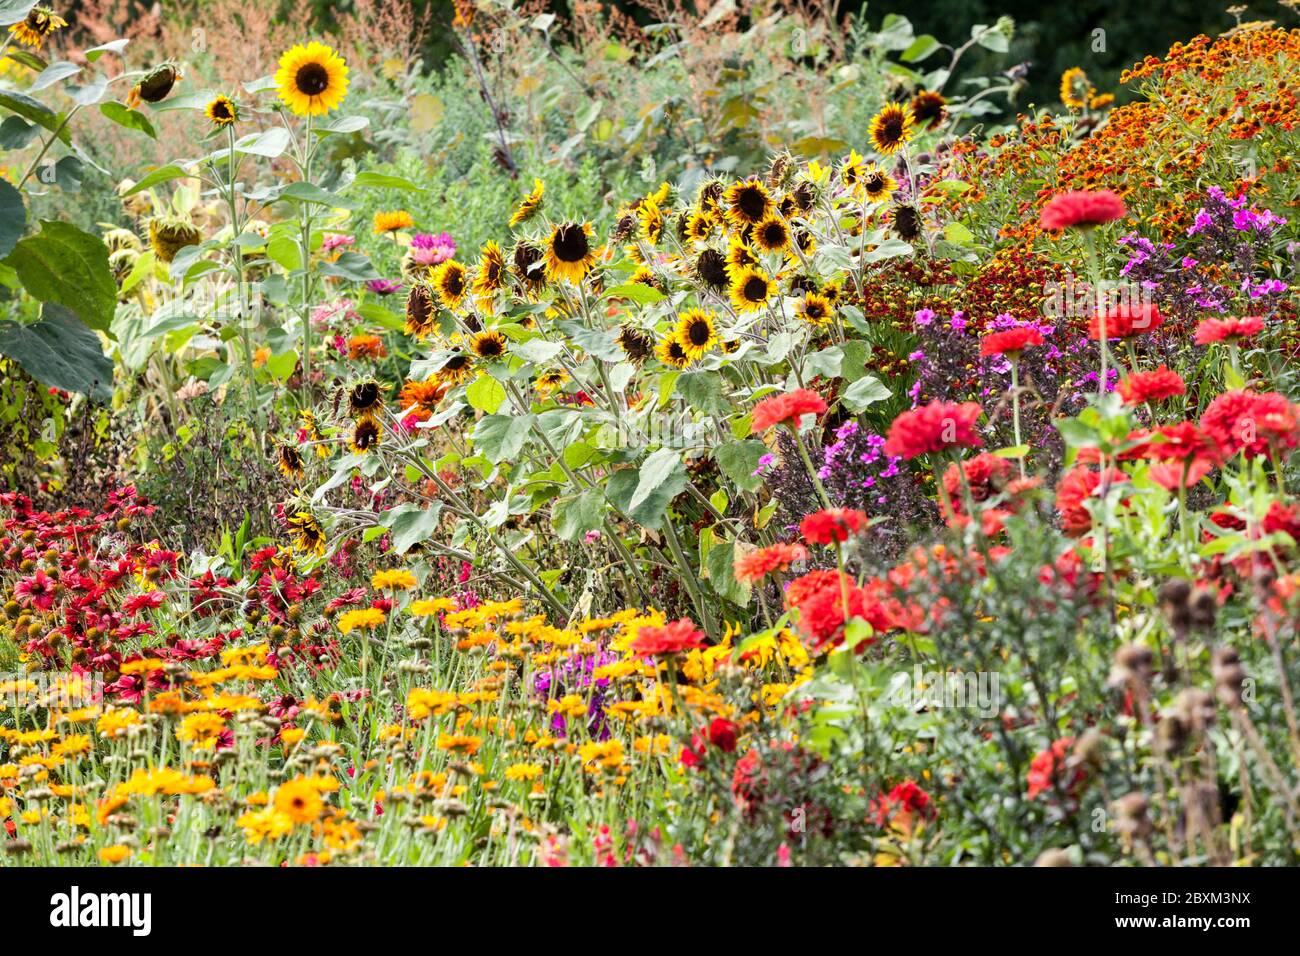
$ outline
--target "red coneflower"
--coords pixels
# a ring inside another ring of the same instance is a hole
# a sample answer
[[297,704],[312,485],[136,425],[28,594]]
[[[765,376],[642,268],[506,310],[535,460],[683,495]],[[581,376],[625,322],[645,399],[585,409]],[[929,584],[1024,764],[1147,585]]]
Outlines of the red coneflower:
[[1110,308],[1104,308],[1092,316],[1089,321],[1089,338],[1100,341],[1104,322],[1104,334],[1107,339],[1127,338],[1153,331],[1161,326],[1166,319],[1154,304],[1145,304],[1134,306],[1125,304]]
[[806,516],[800,524],[800,531],[805,540],[812,544],[824,545],[844,542],[851,536],[858,533],[867,527],[869,519],[865,513],[859,510],[843,508],[828,508]]
[[1042,334],[1036,329],[1028,327],[1019,327],[1004,331],[989,333],[980,339],[980,354],[985,357],[999,355],[1007,355],[1014,359],[1027,347],[1042,345],[1044,341]]

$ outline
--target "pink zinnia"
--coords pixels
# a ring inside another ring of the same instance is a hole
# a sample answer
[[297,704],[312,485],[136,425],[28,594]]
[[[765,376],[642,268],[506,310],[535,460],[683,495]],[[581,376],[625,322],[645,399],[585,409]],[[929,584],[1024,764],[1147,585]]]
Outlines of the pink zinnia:
[[1059,230],[1076,226],[1085,228],[1100,225],[1123,218],[1128,213],[1121,199],[1111,190],[1093,191],[1071,191],[1056,195],[1041,209],[1039,223],[1041,229],[1048,230]]
[[1195,331],[1195,344],[1204,345],[1226,341],[1231,345],[1255,335],[1264,330],[1264,322],[1262,318],[1255,316],[1241,318],[1215,319],[1206,319],[1198,324]]

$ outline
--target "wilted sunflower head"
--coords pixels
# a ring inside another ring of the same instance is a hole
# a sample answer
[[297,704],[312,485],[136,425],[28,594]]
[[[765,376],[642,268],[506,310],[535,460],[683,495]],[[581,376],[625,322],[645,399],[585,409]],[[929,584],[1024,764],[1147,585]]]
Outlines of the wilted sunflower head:
[[513,228],[531,218],[542,208],[544,201],[544,183],[539,179],[534,179],[534,186],[532,191],[522,200],[509,220],[509,227]]
[[702,182],[697,190],[696,203],[700,209],[707,212],[716,213],[720,212],[723,195],[727,185],[724,180],[718,177],[713,177]]
[[300,511],[285,520],[292,539],[293,548],[298,551],[320,554],[324,553],[326,546],[326,538],[320,522],[308,511]]
[[415,283],[411,287],[407,297],[405,331],[409,334],[422,339],[436,328],[435,311],[433,296],[428,286],[421,283]]
[[784,188],[797,166],[795,159],[792,153],[787,150],[773,156],[769,164],[767,183],[772,190],[779,190]]
[[812,292],[806,293],[802,301],[796,309],[796,316],[801,320],[815,326],[820,326],[829,322],[833,315],[834,309],[832,301],[824,295]]
[[481,300],[492,299],[505,285],[506,268],[504,255],[499,245],[494,241],[488,240],[482,248],[473,287],[474,294]]
[[140,257],[140,252],[131,248],[120,248],[110,253],[108,260],[109,266],[115,281],[119,286],[126,280],[133,270]]
[[238,107],[230,98],[224,95],[218,95],[208,103],[205,109],[205,115],[215,126],[224,127],[234,124],[239,119]]
[[770,216],[754,226],[751,234],[753,243],[758,249],[764,252],[774,252],[785,251],[790,247],[791,239],[791,232],[787,223],[777,216]]
[[42,5],[29,10],[24,19],[10,26],[9,31],[20,44],[37,49],[41,48],[46,38],[67,25],[67,21]]
[[715,322],[716,316],[702,309],[691,309],[682,313],[675,331],[676,337],[692,360],[699,360],[717,343],[718,339]]
[[449,386],[455,386],[465,381],[472,374],[473,360],[470,354],[458,349],[452,351],[436,375],[438,381]]
[[688,367],[692,360],[687,350],[675,331],[661,340],[655,351],[656,356],[665,364],[673,368],[682,369]]
[[149,71],[128,93],[126,104],[133,109],[142,102],[159,103],[168,96],[176,83],[182,80],[183,76],[178,66],[170,62],[166,62]]
[[935,129],[947,118],[946,100],[940,93],[922,90],[915,95],[910,104],[911,111],[916,123],[930,129]]
[[466,268],[455,259],[448,259],[430,268],[431,283],[444,307],[454,311],[459,308],[464,299],[466,291]]
[[108,249],[110,254],[125,249],[129,249],[142,252],[143,245],[138,236],[129,229],[121,228],[113,228],[105,231],[102,238],[105,245]]
[[340,105],[347,92],[349,69],[342,58],[331,48],[315,40],[305,46],[297,44],[281,55],[274,79],[280,100],[294,113],[301,116],[315,116],[327,113]]
[[378,420],[373,415],[364,415],[356,421],[350,441],[350,445],[355,453],[365,453],[377,447],[381,441],[382,429]]
[[722,201],[727,219],[738,229],[762,221],[770,214],[772,207],[772,199],[764,184],[756,180],[743,180],[735,183],[728,187],[723,194]]
[[555,282],[566,280],[576,284],[580,283],[595,260],[595,253],[590,240],[593,233],[589,223],[569,223],[554,225],[545,247],[545,274],[548,281]]
[[524,283],[530,291],[535,291],[545,285],[545,274],[543,264],[543,253],[540,247],[534,243],[527,241],[521,241],[515,245],[512,255],[513,270],[518,279]]
[[165,263],[170,263],[183,247],[200,244],[202,237],[198,228],[188,221],[174,217],[164,216],[150,219],[149,230],[150,243],[158,260]]
[[799,180],[788,195],[794,205],[800,213],[807,213],[812,209],[816,199],[816,188],[813,183],[807,180]]
[[303,460],[298,450],[295,446],[280,442],[276,447],[276,463],[279,469],[286,478],[301,478],[304,472]]
[[349,414],[355,418],[373,416],[383,405],[382,389],[378,382],[372,379],[356,383],[349,392],[348,399]]
[[729,281],[727,257],[721,252],[710,248],[700,252],[695,263],[695,274],[706,286],[715,291],[721,291],[727,287]]
[[504,335],[496,330],[486,330],[475,335],[470,341],[470,348],[477,357],[486,361],[492,361],[502,358],[507,352],[507,341]]
[[919,238],[921,234],[922,221],[920,213],[916,206],[909,204],[901,204],[893,208],[891,215],[891,225],[899,237],[905,241],[911,242]]
[[737,312],[745,313],[755,311],[762,308],[776,292],[776,286],[763,270],[752,267],[747,267],[733,271],[730,292],[730,298]]
[[653,353],[655,346],[654,338],[648,333],[631,325],[622,325],[619,330],[618,343],[630,360],[638,364],[642,362]]
[[910,109],[898,104],[891,103],[883,107],[871,120],[868,131],[875,151],[882,155],[892,155],[908,142],[913,134],[914,122]]

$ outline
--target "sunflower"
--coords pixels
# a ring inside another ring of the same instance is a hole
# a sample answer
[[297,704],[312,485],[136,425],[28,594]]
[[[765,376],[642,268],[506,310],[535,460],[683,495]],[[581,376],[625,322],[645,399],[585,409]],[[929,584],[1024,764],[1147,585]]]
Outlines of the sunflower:
[[893,208],[890,219],[891,225],[899,237],[905,241],[911,242],[921,237],[922,223],[921,215],[916,206],[909,204],[901,204]]
[[373,217],[373,233],[377,235],[395,233],[405,229],[412,229],[415,224],[413,219],[409,213],[403,210],[394,211],[377,211]]
[[208,103],[205,109],[205,115],[216,127],[225,127],[233,125],[239,118],[238,106],[226,95],[218,95]]
[[540,210],[543,204],[544,185],[540,179],[534,179],[534,190],[524,198],[511,216],[508,224],[511,229],[528,220]]
[[476,334],[470,341],[470,349],[481,359],[488,361],[500,359],[507,353],[507,340],[501,332],[494,330],[488,330]]
[[176,83],[184,79],[179,67],[171,63],[164,63],[149,71],[129,92],[126,99],[126,105],[133,109],[139,106],[141,102],[158,103],[168,96]]
[[795,313],[797,318],[814,326],[821,326],[826,324],[830,321],[834,311],[834,307],[832,301],[824,295],[810,292],[805,294],[802,300],[796,308]]
[[653,353],[655,346],[653,338],[649,333],[630,325],[622,325],[617,340],[619,345],[631,361],[640,364]]
[[314,444],[318,457],[328,457],[330,453],[329,445],[325,441],[315,417],[311,411],[304,409],[298,413],[302,423],[299,434],[299,441],[305,440]]
[[280,100],[294,113],[301,116],[323,115],[339,106],[347,93],[349,69],[342,58],[332,48],[313,40],[308,46],[295,45],[280,57],[278,69],[274,77]]
[[935,129],[947,118],[946,100],[940,93],[923,90],[917,93],[911,101],[910,108],[915,121],[929,129]]
[[899,150],[911,137],[913,133],[914,119],[909,108],[891,103],[883,107],[871,120],[869,126],[869,134],[875,151],[882,155],[891,155]]
[[506,269],[504,255],[499,245],[494,240],[488,240],[482,248],[472,288],[475,296],[481,300],[488,300],[495,296],[505,285]]
[[655,353],[661,362],[674,368],[683,369],[689,366],[692,361],[684,345],[675,332],[662,339],[656,348]]
[[813,208],[816,198],[816,189],[812,182],[805,180],[800,180],[786,196],[791,200],[795,209],[802,213],[806,214]]
[[640,284],[652,287],[657,287],[658,283],[658,278],[652,269],[644,265],[637,268],[628,280],[628,284]]
[[512,253],[512,270],[519,280],[523,282],[530,292],[537,292],[545,283],[542,249],[533,242],[522,241],[516,244]]
[[1078,110],[1085,109],[1090,98],[1095,92],[1084,70],[1079,67],[1072,67],[1063,73],[1060,82],[1060,97],[1062,102],[1067,108]]
[[843,292],[842,287],[839,281],[832,281],[827,283],[820,289],[820,294],[827,298],[833,306],[837,304]]
[[872,165],[865,173],[862,182],[863,191],[867,199],[872,202],[879,202],[888,198],[898,187],[897,181],[886,172]]
[[717,343],[718,339],[715,323],[715,315],[700,309],[691,309],[682,313],[675,331],[676,336],[681,343],[689,358],[694,361],[699,360]]
[[422,283],[417,283],[412,285],[407,297],[405,332],[418,338],[423,338],[435,329],[435,308],[432,294],[428,286]]
[[546,279],[553,282],[567,280],[575,284],[579,283],[595,261],[595,254],[590,241],[593,232],[590,223],[564,223],[554,226],[544,250]]
[[286,478],[302,478],[304,471],[303,461],[296,447],[288,444],[281,443],[276,446],[276,462],[279,469]]
[[776,285],[763,270],[752,267],[746,267],[733,272],[730,288],[730,295],[733,305],[737,311],[742,313],[751,312],[762,308],[777,291]]
[[45,7],[35,7],[29,11],[24,19],[10,26],[9,31],[21,45],[38,49],[42,47],[46,38],[67,25],[68,22]]
[[662,238],[665,224],[663,213],[657,203],[647,200],[640,205],[637,213],[640,235],[652,246],[657,245]]
[[752,231],[753,244],[762,252],[781,252],[790,249],[791,233],[789,226],[784,220],[776,216],[772,216],[755,225]]
[[373,416],[383,405],[382,391],[379,383],[373,380],[367,380],[355,384],[351,389],[348,396],[349,415],[354,418]]
[[765,219],[770,215],[773,203],[770,194],[764,185],[756,180],[743,180],[732,184],[723,192],[722,199],[727,219],[734,227],[739,228],[757,223]]
[[685,222],[685,234],[687,239],[692,241],[701,242],[708,239],[716,225],[716,221],[712,213],[701,210],[696,210],[687,216]]
[[570,376],[563,370],[558,369],[547,371],[538,376],[534,383],[535,390],[543,398],[549,397],[570,381]]
[[158,260],[169,264],[184,247],[198,244],[203,237],[198,228],[188,221],[173,217],[166,216],[152,218],[149,223],[149,233],[150,243]]
[[[794,246],[805,258],[812,255],[816,251],[817,245],[816,238],[810,231],[801,228],[795,230],[793,237],[794,242]],[[789,255],[791,259],[798,258],[794,255]]]
[[319,555],[324,553],[326,548],[326,538],[320,522],[309,512],[300,510],[286,520],[287,527],[293,539],[293,546],[296,551],[314,553]]
[[472,371],[473,361],[470,355],[456,348],[450,355],[436,374],[437,381],[450,387],[461,384],[468,379]]
[[466,268],[455,259],[448,259],[430,268],[431,283],[442,304],[450,310],[458,310],[464,299],[467,286]]
[[866,168],[864,157],[852,149],[847,159],[841,164],[839,172],[842,184],[853,191],[860,185],[865,174]]
[[356,422],[350,441],[350,446],[355,453],[365,453],[377,447],[381,441],[382,433],[381,425],[376,418],[370,415],[363,415]]
[[705,249],[697,257],[694,268],[695,275],[709,288],[719,292],[725,289],[729,283],[727,258],[720,251],[713,249]]

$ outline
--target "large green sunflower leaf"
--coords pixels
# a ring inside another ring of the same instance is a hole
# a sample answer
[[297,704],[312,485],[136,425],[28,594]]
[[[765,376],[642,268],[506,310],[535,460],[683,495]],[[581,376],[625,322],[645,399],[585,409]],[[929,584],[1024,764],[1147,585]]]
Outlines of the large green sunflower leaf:
[[93,399],[107,401],[112,397],[113,364],[103,353],[99,337],[69,310],[57,304],[46,302],[43,307],[41,320],[29,324],[0,319],[0,353],[16,361],[35,379],[45,385],[88,395]]
[[40,234],[19,240],[5,261],[14,269],[27,292],[38,300],[60,304],[72,310],[92,329],[108,331],[116,308],[117,287],[108,264],[108,251],[101,239],[69,223],[42,220]]

